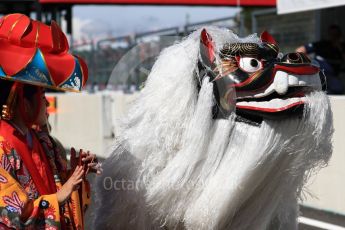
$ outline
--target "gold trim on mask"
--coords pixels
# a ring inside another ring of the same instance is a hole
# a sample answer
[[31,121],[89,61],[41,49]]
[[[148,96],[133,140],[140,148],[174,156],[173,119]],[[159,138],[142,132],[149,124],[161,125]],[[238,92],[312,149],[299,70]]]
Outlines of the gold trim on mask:
[[231,43],[233,44],[228,43],[224,45],[220,52],[222,54],[220,55],[229,56],[241,55],[252,56],[257,56],[259,53],[259,45],[255,43]]

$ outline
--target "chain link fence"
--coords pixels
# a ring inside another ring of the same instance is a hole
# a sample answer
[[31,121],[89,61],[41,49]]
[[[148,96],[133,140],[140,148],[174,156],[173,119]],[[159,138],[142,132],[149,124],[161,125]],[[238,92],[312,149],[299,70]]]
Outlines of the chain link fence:
[[232,30],[236,33],[239,33],[241,29],[240,23],[237,17],[227,17],[214,20],[200,22],[192,24],[188,24],[182,27],[165,28],[158,30],[150,31],[117,37],[113,37],[100,40],[82,43],[73,47],[75,53],[79,55],[85,59],[89,67],[89,77],[88,84],[86,88],[89,92],[93,92],[106,89],[109,90],[122,90],[128,93],[139,90],[146,80],[154,62],[162,49],[171,45],[198,28],[204,26],[213,25],[227,28]]

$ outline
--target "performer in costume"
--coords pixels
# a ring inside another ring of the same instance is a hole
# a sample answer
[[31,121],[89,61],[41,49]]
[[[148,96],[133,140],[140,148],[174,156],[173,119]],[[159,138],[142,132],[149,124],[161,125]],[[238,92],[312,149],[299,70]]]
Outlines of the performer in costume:
[[196,31],[179,43],[163,50],[155,63],[144,87],[122,123],[113,152],[103,164],[103,176],[97,180],[96,200],[98,204],[93,227],[111,229],[193,229],[197,230],[224,229],[244,230],[259,229],[297,229],[298,201],[303,195],[303,186],[312,172],[326,165],[331,155],[332,119],[329,100],[321,88],[319,69],[302,53],[281,54],[276,40],[266,32],[259,37],[253,35],[242,39],[229,30],[210,27]]
[[58,90],[78,92],[84,86],[87,79],[87,67],[83,60],[68,53],[68,43],[66,37],[56,23],[52,22],[51,26],[32,20],[23,14],[9,14],[0,19],[0,84],[1,92],[0,101],[2,111],[0,125],[0,226],[7,229],[83,229],[83,214],[88,203],[88,183],[85,178],[85,174],[95,163],[89,164],[94,157],[81,152],[78,157],[71,155],[73,162],[70,173],[67,169],[66,159],[61,157],[57,148],[47,132],[34,130],[32,126],[41,127],[47,124],[46,108],[47,104],[44,94],[44,88],[50,88]]

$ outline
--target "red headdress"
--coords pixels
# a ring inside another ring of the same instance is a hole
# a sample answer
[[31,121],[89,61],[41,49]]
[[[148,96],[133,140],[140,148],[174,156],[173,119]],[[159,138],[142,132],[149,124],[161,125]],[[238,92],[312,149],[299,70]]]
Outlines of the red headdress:
[[53,20],[50,26],[40,22],[31,19],[25,15],[16,13],[18,14],[10,14],[5,16],[0,19],[0,79],[15,81],[16,82],[12,88],[7,103],[3,106],[2,115],[3,119],[11,119],[13,110],[13,106],[17,96],[22,94],[22,84],[17,83],[22,83],[40,86],[46,88],[50,88],[63,91],[68,91],[79,92],[86,82],[88,75],[88,70],[84,61],[80,58],[69,53],[69,47],[67,39],[65,35],[57,24]]
[[0,19],[0,78],[41,86],[47,88],[51,88],[66,91],[80,91],[85,84],[87,79],[88,73],[87,67],[84,61],[78,57],[68,53],[69,48],[67,39],[65,35],[54,21],[48,26],[38,21],[32,20],[24,14],[9,14]]

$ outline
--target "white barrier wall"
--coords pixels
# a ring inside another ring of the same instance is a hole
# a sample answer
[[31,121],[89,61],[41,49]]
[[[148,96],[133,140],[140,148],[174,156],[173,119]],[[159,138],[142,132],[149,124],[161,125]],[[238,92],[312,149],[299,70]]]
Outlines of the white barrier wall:
[[76,94],[47,94],[47,96],[56,96],[56,106],[57,112],[50,115],[49,120],[52,127],[52,135],[59,139],[65,148],[75,147],[76,149],[82,148],[93,152],[99,154],[103,153],[103,140],[104,136],[103,121],[102,95]]
[[52,135],[60,140],[64,147],[69,149],[71,147],[87,149],[96,154],[100,157],[105,158],[109,153],[111,144],[114,140],[114,136],[118,123],[118,119],[123,116],[128,107],[135,96],[134,94],[124,94],[120,92],[103,92],[105,93],[88,94],[84,93],[78,94],[79,93],[56,94],[48,93],[47,97],[56,97],[56,106],[57,112],[50,115],[49,120],[52,127]]
[[[57,113],[50,116],[49,120],[52,126],[52,135],[56,137],[67,147],[72,146],[89,150],[101,157],[106,157],[109,152],[109,147],[113,140],[113,134],[116,133],[119,118],[125,115],[129,105],[136,95],[130,94],[124,94],[120,92],[107,92],[96,94],[48,94],[57,98]],[[331,100],[334,118],[334,123],[335,131],[333,140],[334,144],[334,150],[332,158],[328,167],[321,170],[319,174],[311,179],[308,186],[309,190],[315,197],[308,197],[304,204],[323,209],[330,210],[345,214],[345,113],[345,96],[336,97],[332,95]]]
[[315,176],[310,179],[307,187],[308,189],[314,197],[308,196],[308,197],[304,204],[314,207],[339,213],[345,215],[345,96],[330,96],[331,100],[335,130],[333,138],[333,154],[328,167],[323,169]]

